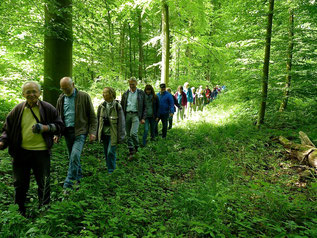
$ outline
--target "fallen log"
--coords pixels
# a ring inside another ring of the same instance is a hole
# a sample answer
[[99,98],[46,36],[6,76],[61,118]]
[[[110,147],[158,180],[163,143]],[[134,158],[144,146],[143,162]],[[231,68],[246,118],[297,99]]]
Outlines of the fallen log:
[[313,167],[317,169],[317,149],[315,145],[313,144],[309,138],[304,132],[300,131],[299,136],[301,140],[301,144],[297,144],[293,142],[282,136],[279,136],[278,140],[284,147],[291,157],[296,158],[302,163],[308,164]]

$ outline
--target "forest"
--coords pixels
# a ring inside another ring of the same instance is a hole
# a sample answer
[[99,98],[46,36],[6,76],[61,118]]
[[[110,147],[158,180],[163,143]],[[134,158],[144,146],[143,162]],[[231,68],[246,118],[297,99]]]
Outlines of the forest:
[[[65,195],[63,185],[69,164],[67,146],[64,138],[52,148],[50,181],[51,187],[51,201],[49,206],[38,208],[37,185],[33,175],[27,197],[27,216],[22,216],[13,200],[15,195],[12,165],[12,159],[7,150],[0,150],[0,237],[236,237],[317,237],[317,89],[317,2],[313,0],[79,0],[0,0],[0,127],[2,128],[9,112],[19,103],[25,101],[21,87],[27,81],[37,81],[42,87],[41,99],[55,106],[60,92],[60,79],[65,76],[72,77],[76,88],[89,94],[96,112],[99,104],[103,102],[103,88],[109,87],[115,88],[118,100],[129,87],[128,79],[135,77],[141,90],[150,83],[158,94],[160,83],[164,83],[175,93],[179,85],[189,82],[191,87],[208,86],[213,89],[217,85],[226,87],[215,99],[191,117],[174,124],[165,139],[159,137],[140,149],[133,160],[128,160],[126,143],[117,147],[117,169],[108,175],[102,143],[86,141],[81,157],[83,176],[79,188]],[[139,128],[140,141],[145,127],[141,124]]]

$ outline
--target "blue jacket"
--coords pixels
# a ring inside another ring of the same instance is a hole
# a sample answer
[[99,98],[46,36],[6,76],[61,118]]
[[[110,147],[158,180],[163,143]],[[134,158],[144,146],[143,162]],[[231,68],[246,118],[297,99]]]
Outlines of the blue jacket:
[[184,89],[183,91],[184,91],[187,97],[187,102],[192,103],[193,103],[194,100],[191,88],[188,88],[188,90]]
[[174,101],[173,97],[169,92],[165,91],[162,95],[159,93],[157,93],[158,99],[159,97],[159,112],[158,114],[159,116],[163,114],[174,113]]

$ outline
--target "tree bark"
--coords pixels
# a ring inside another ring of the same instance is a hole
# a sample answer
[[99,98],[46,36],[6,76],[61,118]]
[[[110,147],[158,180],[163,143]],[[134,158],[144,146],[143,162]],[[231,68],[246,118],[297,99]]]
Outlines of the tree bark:
[[131,28],[130,24],[128,24],[129,34],[129,62],[130,76],[128,77],[132,77],[133,75],[132,59],[132,41]]
[[126,76],[125,59],[125,35],[126,23],[125,21],[122,25],[122,27],[120,37],[120,55],[119,53],[120,61],[120,68],[121,74],[125,80],[127,75]]
[[161,71],[161,83],[166,83],[164,84],[168,85],[169,77],[169,63],[170,49],[169,40],[170,42],[169,35],[169,11],[168,6],[165,0],[163,0],[162,9],[162,33],[161,37],[162,51]]
[[143,51],[142,34],[142,21],[141,10],[138,10],[138,20],[139,36],[139,43],[138,41],[139,47],[139,63],[138,61],[139,80],[142,81],[143,75],[143,63],[144,59],[143,55]]
[[59,95],[59,82],[62,77],[67,76],[72,77],[72,44],[73,40],[72,35],[72,0],[59,0],[51,1],[47,0],[45,6],[45,22],[44,45],[44,92],[43,99],[55,106]]
[[289,43],[287,53],[286,73],[286,82],[284,91],[284,95],[279,111],[282,112],[286,109],[288,102],[289,97],[292,72],[291,73],[292,67],[293,50],[294,42],[294,16],[293,9],[290,9],[289,14]]
[[114,60],[114,54],[113,50],[114,46],[114,41],[113,36],[114,38],[114,33],[112,21],[112,17],[110,13],[111,7],[110,5],[109,7],[107,1],[105,1],[106,3],[107,15],[107,19],[109,35],[109,53],[111,61],[111,66],[114,70],[115,65]]
[[258,116],[257,127],[259,128],[261,124],[265,123],[264,122],[264,119],[266,107],[267,96],[268,88],[269,68],[270,55],[271,39],[272,30],[273,16],[274,4],[274,0],[269,0],[269,9],[268,20],[266,36],[266,42],[265,53],[263,69],[262,84],[262,92],[260,110]]

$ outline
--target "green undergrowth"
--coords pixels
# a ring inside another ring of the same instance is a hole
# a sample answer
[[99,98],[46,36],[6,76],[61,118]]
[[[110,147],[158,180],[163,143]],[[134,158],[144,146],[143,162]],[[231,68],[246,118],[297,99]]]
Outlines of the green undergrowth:
[[[0,210],[0,237],[7,237],[317,237],[317,206],[316,199],[317,187],[316,178],[312,177],[304,182],[299,181],[297,172],[290,168],[293,161],[288,160],[283,148],[271,139],[280,134],[298,141],[297,135],[300,130],[306,131],[315,144],[317,139],[316,126],[313,122],[316,118],[303,117],[302,113],[295,113],[296,103],[290,105],[291,110],[282,115],[275,116],[275,120],[268,115],[268,123],[259,130],[254,128],[255,106],[247,100],[234,100],[224,94],[207,106],[204,113],[198,112],[189,120],[176,125],[168,134],[168,138],[164,140],[160,138],[140,149],[134,161],[127,161],[127,149],[122,144],[118,150],[117,170],[111,175],[107,175],[101,144],[86,144],[82,157],[82,164],[84,176],[78,190],[63,196],[62,185],[66,175],[68,165],[66,147],[63,141],[53,149],[51,181],[52,187],[52,202],[49,209],[37,210],[36,186],[33,179],[29,195],[28,212],[29,218],[21,217],[17,212],[17,207],[12,205],[13,193],[10,159],[6,152],[1,151],[0,172]],[[310,102],[304,110],[310,111]]]

